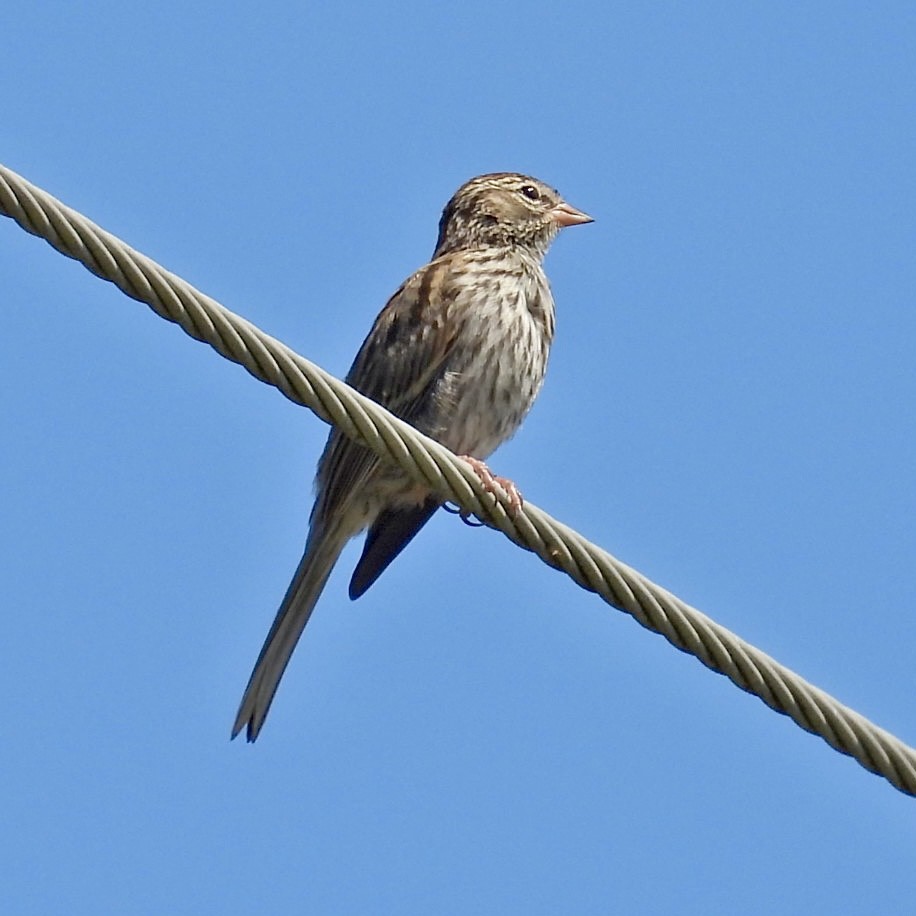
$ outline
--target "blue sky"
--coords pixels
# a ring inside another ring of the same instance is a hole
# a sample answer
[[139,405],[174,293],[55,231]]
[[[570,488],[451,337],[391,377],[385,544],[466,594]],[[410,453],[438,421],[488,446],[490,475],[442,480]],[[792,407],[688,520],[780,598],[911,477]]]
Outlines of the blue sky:
[[[597,222],[563,233],[546,262],[558,304],[558,335],[544,392],[522,431],[490,462],[540,506],[909,743],[916,743],[916,434],[913,423],[916,262],[916,12],[906,3],[503,3],[348,5],[155,4],[14,3],[4,18],[0,79],[5,88],[0,160],[323,366],[343,375],[377,311],[402,279],[429,257],[441,207],[460,182],[484,170],[525,170],[553,184]],[[257,745],[227,740],[237,701],[304,542],[313,470],[327,427],[4,219],[0,224],[3,296],[0,578],[5,599],[0,685],[7,715],[0,747],[4,913],[716,913],[907,912],[916,893],[915,803],[488,530],[472,530],[443,514],[357,604],[345,595],[358,544],[346,551],[291,666]]]

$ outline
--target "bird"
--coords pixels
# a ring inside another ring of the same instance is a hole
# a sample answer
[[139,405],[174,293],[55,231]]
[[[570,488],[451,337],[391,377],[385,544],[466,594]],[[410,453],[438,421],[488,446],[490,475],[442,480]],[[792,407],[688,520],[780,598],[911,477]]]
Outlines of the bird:
[[[515,484],[492,474],[483,461],[518,429],[542,386],[555,326],[554,302],[542,259],[561,228],[592,222],[592,217],[568,204],[557,191],[532,176],[505,171],[477,176],[463,184],[448,201],[441,215],[437,241],[431,260],[403,283],[380,312],[346,376],[347,383],[469,462],[488,490],[503,487],[515,512],[522,504]],[[283,674],[333,568],[347,542],[368,528],[363,550],[349,584],[350,599],[363,594],[443,504],[442,499],[333,427],[317,466],[315,503],[311,512],[305,549],[250,676],[231,732],[234,739],[244,728],[249,743],[258,738]]]

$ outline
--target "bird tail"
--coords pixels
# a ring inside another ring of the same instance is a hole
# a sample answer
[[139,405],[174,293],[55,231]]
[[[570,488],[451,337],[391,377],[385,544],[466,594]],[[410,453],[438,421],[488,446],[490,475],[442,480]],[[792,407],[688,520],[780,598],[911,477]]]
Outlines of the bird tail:
[[243,696],[232,730],[233,739],[247,726],[247,740],[252,743],[260,732],[282,676],[319,597],[341,552],[350,537],[338,530],[318,532],[314,528],[309,537],[306,548],[262,648]]

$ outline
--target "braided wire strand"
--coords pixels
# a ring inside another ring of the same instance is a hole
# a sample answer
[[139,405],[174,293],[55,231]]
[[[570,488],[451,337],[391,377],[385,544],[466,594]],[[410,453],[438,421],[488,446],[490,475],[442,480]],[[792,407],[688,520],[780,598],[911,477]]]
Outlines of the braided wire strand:
[[641,624],[780,713],[907,794],[916,796],[916,750],[816,687],[527,501],[518,515],[510,515],[508,498],[488,492],[469,465],[356,391],[188,284],[12,171],[0,164],[0,212],[125,293],[242,367],[259,380],[278,388],[289,400],[313,410],[322,420],[338,425],[344,433],[464,510],[474,515],[614,607],[631,615]]

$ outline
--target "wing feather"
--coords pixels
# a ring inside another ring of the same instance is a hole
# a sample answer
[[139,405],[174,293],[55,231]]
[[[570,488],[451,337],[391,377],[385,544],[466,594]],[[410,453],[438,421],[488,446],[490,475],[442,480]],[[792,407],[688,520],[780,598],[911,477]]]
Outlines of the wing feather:
[[[437,431],[424,424],[427,415],[431,416],[437,389],[447,369],[448,358],[460,330],[460,322],[447,320],[449,308],[454,304],[455,290],[449,279],[455,269],[454,261],[460,254],[438,258],[408,279],[383,308],[357,355],[346,379],[349,384],[399,417],[431,435]],[[318,468],[318,494],[311,521],[322,525],[328,517],[342,508],[349,497],[359,492],[379,466],[378,458],[369,450],[352,442],[335,428],[331,432]]]

